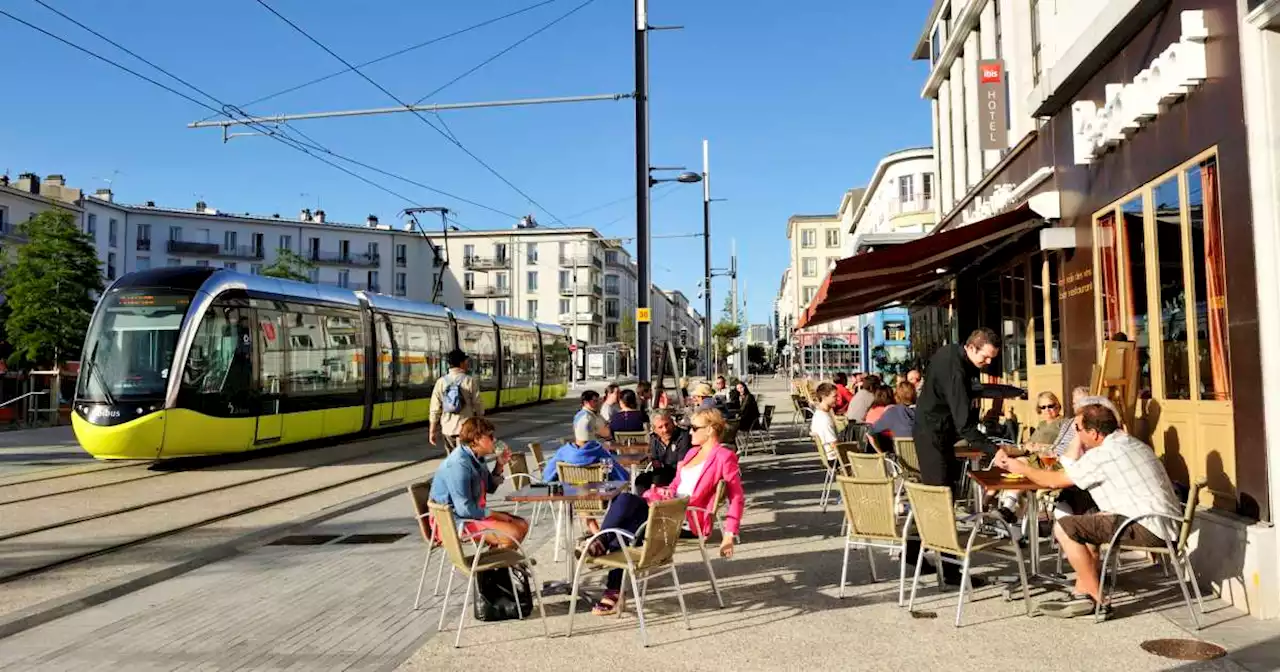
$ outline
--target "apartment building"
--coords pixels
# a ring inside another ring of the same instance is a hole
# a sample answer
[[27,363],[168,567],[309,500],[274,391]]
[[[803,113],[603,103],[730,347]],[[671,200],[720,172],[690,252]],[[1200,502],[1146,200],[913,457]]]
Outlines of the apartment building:
[[932,148],[912,148],[891,153],[879,161],[861,197],[846,199],[841,212],[842,227],[848,233],[844,237],[841,257],[846,257],[877,246],[895,244],[916,239],[930,232],[937,222],[937,200],[935,196],[935,156]]
[[[635,310],[637,306],[637,268],[629,252],[616,241],[606,241],[604,256],[605,260],[604,290],[605,302],[605,332],[604,337],[606,342],[619,342],[625,335],[628,341],[633,341],[635,332]],[[620,335],[621,326],[625,323],[630,325],[629,333]]]
[[[859,205],[866,189],[856,188],[845,192],[835,215],[795,215],[788,220],[787,231],[790,250],[790,275],[784,275],[784,290],[790,293],[785,302],[786,307],[794,307],[794,313],[781,317],[792,324],[800,324],[803,316],[818,295],[830,271],[841,258],[849,232],[846,222]],[[791,332],[794,360],[804,371],[825,377],[836,371],[854,372],[861,369],[860,323],[857,316]]]

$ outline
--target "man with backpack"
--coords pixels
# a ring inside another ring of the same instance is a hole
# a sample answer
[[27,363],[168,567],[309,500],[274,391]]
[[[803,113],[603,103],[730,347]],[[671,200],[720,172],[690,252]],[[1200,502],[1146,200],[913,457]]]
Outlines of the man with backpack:
[[470,359],[461,349],[455,349],[447,354],[447,361],[450,367],[449,372],[443,377],[436,381],[431,397],[429,441],[433,446],[437,444],[437,433],[443,433],[447,452],[451,452],[457,446],[457,438],[463,421],[471,417],[479,417],[484,415],[484,408],[479,396],[478,386],[474,378],[469,375]]

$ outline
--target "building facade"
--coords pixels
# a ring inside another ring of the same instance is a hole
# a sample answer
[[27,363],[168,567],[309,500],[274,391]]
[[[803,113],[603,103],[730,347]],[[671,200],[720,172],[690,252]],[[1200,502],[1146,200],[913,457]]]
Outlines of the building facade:
[[878,245],[895,244],[915,239],[930,232],[936,223],[938,202],[935,196],[936,167],[933,148],[913,148],[890,153],[879,162],[861,198],[842,208],[842,227],[847,233],[844,238],[841,257],[847,257]]
[[[829,271],[843,255],[843,248],[849,232],[845,222],[857,208],[865,192],[859,188],[846,192],[836,213],[829,215],[795,215],[788,220],[787,229],[790,252],[789,275],[784,276],[784,291],[789,293],[785,304],[795,311],[783,318],[793,324],[817,296]],[[785,332],[783,336],[790,334],[792,369],[825,378],[841,370],[850,373],[861,369],[863,350],[860,343],[861,326],[857,316],[797,331]]]

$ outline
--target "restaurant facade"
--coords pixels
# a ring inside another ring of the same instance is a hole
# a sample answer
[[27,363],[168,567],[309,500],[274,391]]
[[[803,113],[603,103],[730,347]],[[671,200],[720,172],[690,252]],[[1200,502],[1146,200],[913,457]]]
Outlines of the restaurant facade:
[[[1236,0],[1180,0],[1091,3],[1075,37],[1052,52],[1019,50],[996,0],[934,3],[930,23],[920,50],[935,65],[924,95],[933,100],[940,183],[955,185],[951,199],[944,194],[939,228],[927,238],[839,261],[800,320],[804,325],[900,303],[911,307],[915,354],[926,357],[942,342],[955,342],[979,325],[997,330],[1005,346],[990,368],[991,380],[1026,387],[1032,398],[1007,404],[1005,415],[1025,424],[1036,423],[1035,394],[1050,390],[1069,403],[1071,388],[1090,385],[1108,341],[1129,340],[1137,354],[1125,419],[1129,430],[1154,447],[1175,484],[1203,482],[1192,556],[1199,578],[1227,601],[1261,618],[1280,618],[1280,565],[1269,482],[1250,165],[1241,62],[1241,11]],[[1008,84],[1007,133],[1012,145],[990,153],[982,133],[956,102],[980,108],[965,83],[985,85],[992,57]],[[1050,63],[1028,75],[1029,52]],[[1004,34],[995,41],[971,33],[989,28]],[[970,60],[965,49],[974,45],[980,52]]]

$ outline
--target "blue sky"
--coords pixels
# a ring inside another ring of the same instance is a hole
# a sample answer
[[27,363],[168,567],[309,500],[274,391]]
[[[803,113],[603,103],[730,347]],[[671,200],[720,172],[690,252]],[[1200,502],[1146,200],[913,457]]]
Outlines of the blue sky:
[[[731,240],[736,237],[752,322],[767,321],[787,257],[784,225],[789,214],[834,212],[845,189],[865,184],[884,153],[930,142],[929,106],[919,98],[926,67],[908,58],[929,7],[927,1],[815,0],[787,4],[749,0],[692,3],[650,0],[650,24],[686,27],[651,35],[651,163],[701,169],[701,139],[710,139],[714,197],[728,200],[713,205],[713,263],[727,267]],[[361,221],[368,213],[390,222],[407,203],[267,138],[240,138],[223,145],[216,130],[189,130],[186,125],[209,112],[0,16],[0,43],[8,55],[5,104],[0,107],[0,172],[65,173],[70,184],[91,191],[113,177],[118,200],[187,207],[202,199],[222,211],[289,214],[319,204],[334,221]],[[461,143],[569,225],[594,226],[610,237],[635,235],[633,199],[576,218],[572,215],[633,194],[633,104],[625,101],[445,113],[444,118]],[[192,4],[144,0],[44,0],[224,101],[239,104],[342,68],[339,63],[252,0]],[[633,90],[632,1],[597,0],[431,99],[446,102],[623,92]],[[341,154],[504,211],[553,220],[410,114],[297,123],[297,128]],[[359,3],[322,0],[269,0],[273,6],[350,62],[360,62],[534,4],[537,0]],[[583,2],[556,0],[526,13],[372,66],[365,72],[402,99],[417,99]],[[258,114],[388,106],[395,102],[353,73],[247,108]],[[703,265],[699,238],[654,240],[653,280],[695,299]],[[681,185],[655,191],[653,234],[697,233],[701,228],[701,188]],[[153,75],[136,61],[30,0],[11,0],[3,9],[72,41]],[[425,205],[449,205],[468,228],[506,228],[511,220],[373,173],[370,178]],[[716,279],[715,310],[720,310],[729,280]]]

